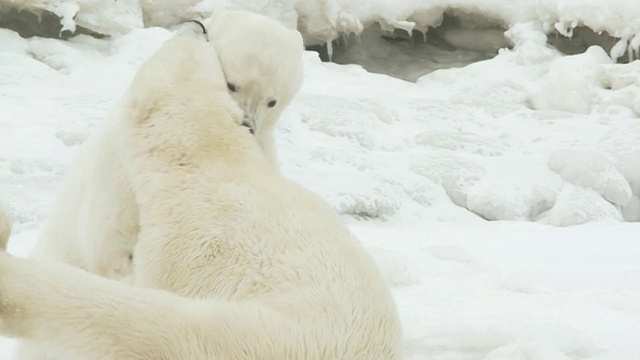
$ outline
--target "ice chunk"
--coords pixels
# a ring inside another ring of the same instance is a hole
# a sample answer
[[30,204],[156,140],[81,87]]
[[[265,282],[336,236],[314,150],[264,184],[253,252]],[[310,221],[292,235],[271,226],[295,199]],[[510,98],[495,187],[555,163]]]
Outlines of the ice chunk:
[[628,42],[627,39],[621,39],[614,45],[610,52],[610,55],[613,60],[617,60],[619,58],[623,56],[626,51],[628,46]]

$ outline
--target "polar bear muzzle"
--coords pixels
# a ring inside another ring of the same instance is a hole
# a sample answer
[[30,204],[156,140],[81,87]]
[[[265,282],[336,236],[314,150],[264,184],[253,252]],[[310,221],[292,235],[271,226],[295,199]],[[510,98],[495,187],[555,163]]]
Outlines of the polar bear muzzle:
[[255,121],[253,121],[245,117],[242,122],[241,125],[247,127],[249,130],[251,134],[255,134]]

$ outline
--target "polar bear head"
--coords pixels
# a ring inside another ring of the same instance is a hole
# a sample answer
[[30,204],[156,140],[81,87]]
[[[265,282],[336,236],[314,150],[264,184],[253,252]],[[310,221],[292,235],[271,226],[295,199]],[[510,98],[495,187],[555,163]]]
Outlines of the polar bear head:
[[216,11],[209,21],[209,35],[219,55],[229,91],[245,114],[245,124],[255,131],[256,137],[271,136],[275,123],[284,109],[290,102],[301,86],[303,73],[302,57],[304,49],[302,38],[299,32],[287,28],[276,21],[255,13],[221,9]]
[[141,66],[124,96],[120,117],[133,126],[132,137],[129,144],[130,148],[149,153],[157,153],[160,147],[166,160],[175,161],[191,156],[194,149],[223,147],[228,145],[217,140],[231,137],[221,135],[225,132],[235,132],[243,122],[243,112],[231,97],[227,89],[225,76],[216,49],[208,44],[206,33],[196,23],[187,23],[173,37],[168,40]]

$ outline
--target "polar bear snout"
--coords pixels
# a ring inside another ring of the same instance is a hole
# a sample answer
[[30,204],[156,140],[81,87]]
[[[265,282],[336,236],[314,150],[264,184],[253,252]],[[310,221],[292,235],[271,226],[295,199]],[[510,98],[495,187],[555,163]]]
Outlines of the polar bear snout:
[[241,125],[247,127],[249,130],[251,134],[255,134],[255,122],[254,120],[249,118],[246,116],[245,116],[242,121]]
[[178,31],[178,35],[183,35],[199,37],[204,37],[205,41],[209,41],[207,32],[206,28],[203,23],[197,20],[190,20],[181,26],[181,27]]

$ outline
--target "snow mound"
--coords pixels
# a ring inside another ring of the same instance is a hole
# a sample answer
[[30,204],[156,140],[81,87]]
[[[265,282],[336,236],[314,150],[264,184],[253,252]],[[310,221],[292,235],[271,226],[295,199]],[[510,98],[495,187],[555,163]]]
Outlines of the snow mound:
[[25,54],[27,50],[27,44],[26,40],[22,38],[19,34],[11,30],[5,29],[0,28],[0,42],[3,46],[0,48],[0,52],[14,53],[19,54]]
[[57,71],[63,74],[69,74],[72,68],[85,61],[85,56],[68,45],[53,39],[39,38],[31,38],[28,43],[28,48],[27,52],[36,60],[39,61]]
[[529,221],[533,220],[540,214],[553,206],[557,192],[555,188],[547,188],[542,184],[535,186],[526,182],[521,183],[517,182],[515,184],[511,178],[496,178],[492,176],[488,176],[470,189],[468,193],[467,208],[471,211],[488,220],[520,220]]
[[540,91],[531,98],[531,103],[535,109],[548,110],[557,110],[585,114],[590,113],[596,99],[595,87],[603,87],[602,80],[604,76],[603,64],[609,64],[611,60],[602,48],[593,46],[584,54],[560,58],[551,63],[547,74],[544,75],[540,81]]
[[558,196],[553,207],[546,215],[542,222],[555,226],[569,226],[583,224],[592,221],[610,220],[613,221],[622,221],[623,219],[620,212],[615,206],[603,199],[601,195],[592,189],[573,185],[567,184],[562,190]]
[[605,199],[610,202],[617,205],[625,206],[631,198],[632,192],[630,185],[623,175],[607,157],[599,153],[588,150],[560,150],[552,153],[549,157],[549,166],[553,171],[557,173],[565,180],[570,183],[592,189]]
[[604,134],[597,144],[598,148],[611,157],[619,170],[628,182],[632,191],[636,196],[640,196],[640,149],[638,144],[640,144],[640,125],[634,122],[629,126],[617,128]]
[[484,174],[485,169],[472,160],[462,158],[454,155],[440,157],[437,159],[423,159],[412,167],[413,171],[442,186],[453,203],[459,206],[467,208],[468,190],[471,186],[475,185]]

